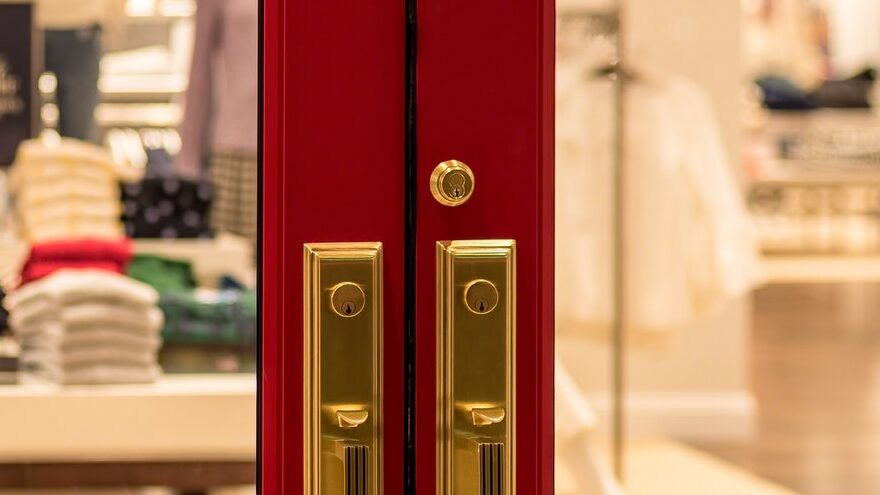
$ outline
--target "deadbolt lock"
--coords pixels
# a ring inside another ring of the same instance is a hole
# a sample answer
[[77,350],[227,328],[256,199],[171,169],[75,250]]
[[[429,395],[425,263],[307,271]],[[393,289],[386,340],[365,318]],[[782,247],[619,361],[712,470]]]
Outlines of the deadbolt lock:
[[462,204],[469,200],[474,190],[474,176],[469,166],[459,160],[448,160],[437,165],[432,174],[430,186],[432,194],[437,201],[446,206],[454,207]]
[[357,284],[350,282],[343,282],[334,286],[331,290],[331,297],[330,299],[333,310],[337,315],[347,318],[357,316],[363,309],[366,301],[366,297],[362,288]]

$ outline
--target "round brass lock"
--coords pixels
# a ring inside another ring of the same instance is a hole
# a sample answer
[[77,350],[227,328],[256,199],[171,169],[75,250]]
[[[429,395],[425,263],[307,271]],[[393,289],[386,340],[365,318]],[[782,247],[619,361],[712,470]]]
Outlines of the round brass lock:
[[464,291],[465,304],[471,312],[482,315],[491,313],[497,307],[499,300],[499,294],[496,286],[492,282],[482,279],[477,279],[467,284]]
[[356,316],[361,313],[364,308],[366,301],[366,297],[362,288],[357,284],[350,282],[342,282],[332,288],[330,300],[333,311],[340,316],[348,318]]
[[470,168],[464,163],[457,160],[448,160],[437,165],[431,176],[431,192],[435,199],[443,205],[453,207],[461,205],[470,199],[474,189],[474,176]]

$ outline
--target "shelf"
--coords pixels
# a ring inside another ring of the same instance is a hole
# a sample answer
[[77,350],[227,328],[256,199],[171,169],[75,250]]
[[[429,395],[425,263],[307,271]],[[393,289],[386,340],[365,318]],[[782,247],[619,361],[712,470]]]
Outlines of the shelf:
[[880,282],[880,254],[875,255],[781,255],[765,256],[763,259],[767,283],[823,283],[846,282]]
[[256,376],[248,374],[227,375],[167,375],[152,385],[59,386],[38,384],[0,386],[3,419],[0,423],[0,462],[173,461],[253,461],[256,451]]

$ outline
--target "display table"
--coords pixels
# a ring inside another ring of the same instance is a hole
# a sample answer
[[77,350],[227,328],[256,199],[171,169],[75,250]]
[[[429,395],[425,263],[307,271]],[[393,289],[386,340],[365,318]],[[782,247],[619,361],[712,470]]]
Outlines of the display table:
[[765,256],[763,259],[767,283],[798,283],[861,282],[880,281],[880,255],[781,255],[777,256]]
[[187,488],[208,488],[212,486],[254,483],[257,434],[256,376],[249,374],[229,375],[169,375],[152,385],[54,386],[35,384],[0,386],[0,488],[81,486],[171,486]]

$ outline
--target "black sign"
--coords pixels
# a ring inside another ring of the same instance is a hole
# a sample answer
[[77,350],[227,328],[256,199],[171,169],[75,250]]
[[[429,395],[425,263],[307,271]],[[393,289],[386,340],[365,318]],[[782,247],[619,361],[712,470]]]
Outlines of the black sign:
[[0,3],[0,165],[5,166],[13,163],[16,150],[20,142],[33,136],[36,126],[35,95],[36,89],[34,59],[33,5],[29,3]]

